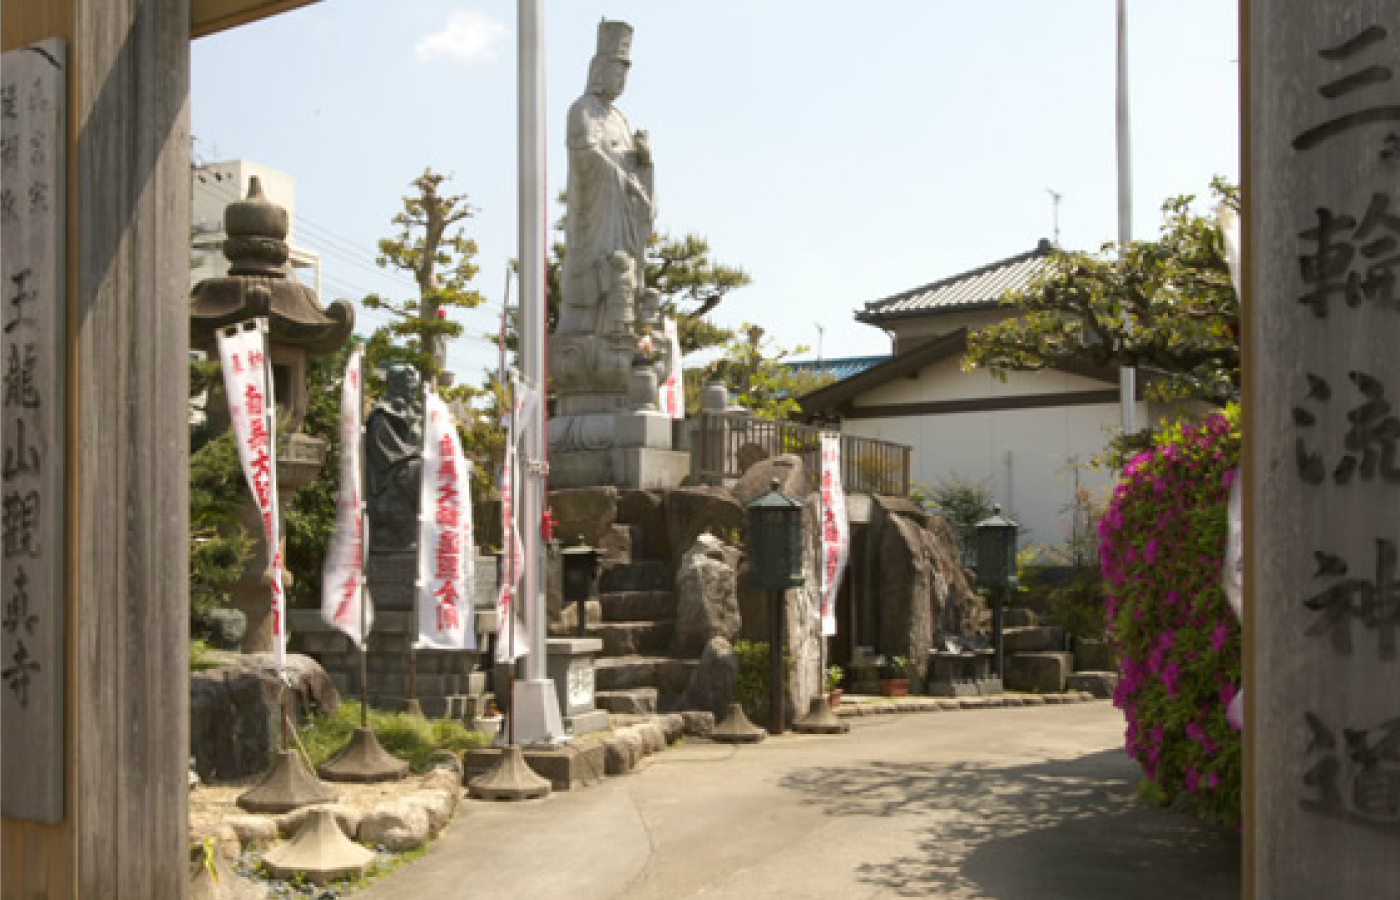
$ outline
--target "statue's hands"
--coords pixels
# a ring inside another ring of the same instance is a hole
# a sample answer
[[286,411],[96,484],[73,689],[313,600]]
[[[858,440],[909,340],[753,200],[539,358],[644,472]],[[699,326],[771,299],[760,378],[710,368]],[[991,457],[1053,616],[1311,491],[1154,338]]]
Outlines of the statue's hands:
[[634,133],[633,141],[638,165],[649,169],[652,165],[652,157],[649,142],[649,138],[648,133],[644,130],[639,130]]

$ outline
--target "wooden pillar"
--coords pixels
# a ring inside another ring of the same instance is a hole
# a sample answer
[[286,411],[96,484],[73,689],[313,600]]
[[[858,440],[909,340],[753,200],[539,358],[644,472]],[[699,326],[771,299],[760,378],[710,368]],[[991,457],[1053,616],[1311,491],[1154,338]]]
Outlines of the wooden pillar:
[[1246,308],[1245,424],[1247,636],[1247,885],[1253,898],[1392,897],[1400,887],[1400,690],[1400,562],[1400,421],[1395,404],[1400,401],[1400,290],[1397,286],[1400,214],[1400,0],[1336,0],[1328,3],[1246,0],[1242,22]]
[[1,27],[5,51],[54,36],[67,44],[66,305],[66,592],[50,601],[66,611],[63,821],[48,825],[6,818],[0,836],[0,889],[4,899],[103,897],[127,900],[183,896],[188,867],[186,789],[188,747],[187,408],[189,185],[189,0],[5,0]]

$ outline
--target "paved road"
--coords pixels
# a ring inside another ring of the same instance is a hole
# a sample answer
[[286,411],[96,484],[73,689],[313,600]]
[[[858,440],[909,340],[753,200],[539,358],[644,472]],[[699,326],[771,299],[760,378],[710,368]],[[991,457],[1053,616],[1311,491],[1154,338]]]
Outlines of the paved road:
[[590,788],[522,804],[465,802],[455,821],[419,862],[357,896],[364,900],[480,897],[543,900],[683,900],[687,898],[842,898],[933,897],[955,900],[1235,900],[1240,896],[1239,839],[1168,811],[1141,807],[1133,799],[1138,770],[1121,750],[1122,715],[1105,702],[1075,705],[881,716],[855,719],[849,736],[790,736],[741,747],[690,741],[657,755],[635,773]]

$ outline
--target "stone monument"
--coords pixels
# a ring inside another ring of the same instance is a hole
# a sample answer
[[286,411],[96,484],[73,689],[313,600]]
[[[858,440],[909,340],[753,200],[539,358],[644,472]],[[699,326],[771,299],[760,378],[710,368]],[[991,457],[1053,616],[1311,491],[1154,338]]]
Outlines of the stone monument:
[[678,363],[661,346],[656,292],[645,289],[645,250],[655,217],[654,168],[646,131],[633,131],[624,115],[613,104],[625,87],[633,30],[626,22],[601,21],[586,90],[569,110],[567,126],[569,169],[561,309],[549,353],[549,367],[558,407],[548,426],[552,488],[610,485],[633,488],[675,487],[688,470],[688,455],[673,449],[671,420],[657,411],[657,385]]
[[[258,178],[252,178],[247,198],[232,203],[225,209],[225,254],[230,263],[229,275],[200,281],[192,291],[189,316],[191,346],[214,354],[218,329],[256,317],[267,317],[269,325],[268,346],[271,358],[279,429],[276,465],[279,503],[284,513],[295,491],[314,480],[326,456],[326,442],[301,431],[308,405],[306,377],[309,358],[334,352],[345,344],[354,326],[354,309],[342,299],[323,309],[315,290],[287,277],[289,217],[285,209],[266,200]],[[242,648],[246,652],[272,650],[271,611],[268,592],[268,556],[259,511],[249,497],[238,510],[239,519],[254,542],[254,550],[231,594],[231,604],[246,615],[247,625]],[[228,404],[219,385],[207,406],[211,421],[227,423]]]

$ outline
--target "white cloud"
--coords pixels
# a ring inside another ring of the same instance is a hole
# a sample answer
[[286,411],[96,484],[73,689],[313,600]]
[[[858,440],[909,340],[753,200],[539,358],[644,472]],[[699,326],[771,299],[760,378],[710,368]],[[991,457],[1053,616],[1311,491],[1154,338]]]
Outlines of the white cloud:
[[414,48],[414,55],[421,62],[431,62],[443,59],[467,62],[489,61],[496,59],[498,47],[510,37],[510,30],[505,24],[492,18],[483,12],[473,10],[463,11],[451,12],[445,27],[422,38]]

